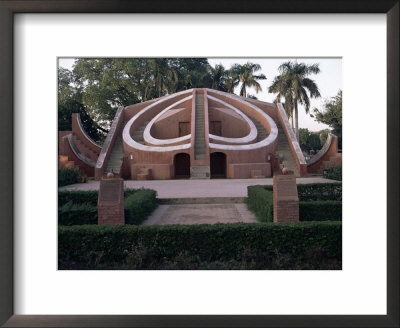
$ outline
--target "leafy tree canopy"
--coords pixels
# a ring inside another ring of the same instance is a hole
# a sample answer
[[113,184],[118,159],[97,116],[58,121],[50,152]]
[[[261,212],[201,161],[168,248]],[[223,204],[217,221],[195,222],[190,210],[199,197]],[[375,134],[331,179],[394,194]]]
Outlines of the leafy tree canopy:
[[82,102],[82,94],[80,89],[73,86],[73,77],[71,71],[59,67],[58,72],[59,79],[58,80],[58,131],[70,131],[72,128],[72,113],[79,113],[83,127],[91,138],[96,141],[101,141],[106,131],[95,123],[88,114],[85,107]]
[[325,100],[323,107],[321,111],[316,108],[313,109],[314,116],[316,121],[326,124],[332,128],[332,133],[338,136],[339,142],[339,148],[341,148],[342,138],[342,90],[339,90],[337,95],[329,100]]
[[300,128],[299,130],[299,134],[300,146],[302,150],[308,153],[311,150],[318,150],[322,148],[322,146],[320,138],[320,133],[316,132],[311,132],[306,128]]
[[325,100],[323,107],[321,111],[316,108],[313,110],[316,121],[326,124],[332,128],[334,134],[338,132],[341,134],[342,128],[342,92],[343,91],[339,90],[337,95],[329,100]]
[[117,108],[160,97],[172,93],[196,87],[207,87],[210,82],[208,59],[203,58],[103,58],[99,59],[78,59],[73,69],[74,82],[82,91],[82,100],[91,116],[100,121],[110,121],[114,118]]

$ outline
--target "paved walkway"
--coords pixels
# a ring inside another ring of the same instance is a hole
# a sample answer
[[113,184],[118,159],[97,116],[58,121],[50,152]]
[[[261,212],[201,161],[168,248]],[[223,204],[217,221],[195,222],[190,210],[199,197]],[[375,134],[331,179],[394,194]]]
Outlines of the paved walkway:
[[178,224],[204,224],[227,223],[235,223],[237,222],[252,223],[258,222],[254,215],[254,214],[249,211],[244,203],[237,203],[235,204],[229,203],[223,204],[192,204],[170,205],[160,205],[142,225],[155,225]]
[[[247,197],[247,186],[252,185],[273,185],[273,178],[264,178],[262,179],[222,179],[200,180],[156,180],[144,181],[128,180],[124,182],[126,188],[133,188],[137,189],[142,187],[156,190],[158,194],[158,198],[185,198],[218,197]],[[62,187],[58,190],[99,190],[99,181],[91,181],[87,183],[77,184]],[[309,177],[307,178],[296,178],[298,184],[337,182],[319,177]]]

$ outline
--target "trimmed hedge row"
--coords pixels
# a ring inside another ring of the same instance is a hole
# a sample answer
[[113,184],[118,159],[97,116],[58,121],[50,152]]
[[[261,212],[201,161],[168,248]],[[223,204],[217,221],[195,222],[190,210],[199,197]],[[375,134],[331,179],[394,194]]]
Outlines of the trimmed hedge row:
[[97,207],[89,204],[74,204],[71,200],[65,204],[58,208],[58,224],[60,225],[67,226],[87,224],[97,224],[98,220],[98,216]]
[[256,185],[254,186],[248,186],[248,197],[246,200],[247,208],[254,213],[260,222],[273,222],[273,195],[272,186],[266,186]]
[[[94,206],[97,206],[98,198],[98,190],[81,191],[77,191],[73,190],[73,191],[64,190],[58,192],[58,207],[62,206],[71,201],[75,204],[86,204]],[[138,191],[140,189],[124,189],[124,197],[126,198]]]
[[93,225],[66,227],[59,226],[58,244],[59,269],[74,267],[84,269],[113,267],[117,265],[123,265],[134,259],[135,263],[141,263],[150,256],[153,268],[159,268],[166,260],[178,258],[184,250],[185,257],[209,263],[217,261],[225,262],[234,261],[244,261],[249,258],[248,254],[256,254],[265,264],[265,269],[269,268],[268,263],[279,263],[285,259],[285,264],[281,268],[297,268],[299,264],[306,265],[310,259],[309,252],[313,250],[314,258],[316,253],[318,258],[315,268],[320,268],[320,263],[332,260],[341,263],[342,251],[342,227],[341,222],[334,222],[317,222],[249,224],[238,223],[232,224],[196,225],[134,226],[101,226]]
[[126,224],[133,224],[137,225],[142,223],[154,210],[158,206],[157,199],[157,193],[155,190],[147,189],[140,189],[135,193],[127,197],[124,202],[125,214],[125,218]]
[[[322,221],[327,220],[338,221],[342,221],[342,187],[341,183],[329,183],[325,184],[301,184],[297,185],[299,200],[299,215],[300,221]],[[273,222],[273,186],[267,185],[268,186],[256,185],[254,186],[248,186],[248,197],[246,203],[249,209],[254,213],[260,222]]]
[[297,184],[299,199],[301,201],[305,201],[314,200],[312,201],[321,200],[331,200],[342,201],[342,183],[314,183],[312,184]]
[[342,221],[342,201],[303,201],[299,203],[299,215],[300,221]]
[[[61,191],[59,195],[58,224],[62,226],[67,226],[91,224],[97,224],[98,220],[97,202],[98,192],[96,191]],[[156,197],[157,195],[156,191],[149,189],[128,189],[124,192],[126,197],[124,201],[125,217],[126,224],[139,224],[143,222],[154,209],[158,206]]]
[[58,170],[58,187],[62,187],[63,186],[72,184],[77,183],[79,175],[79,171],[77,169],[71,168],[61,168],[59,169]]
[[343,181],[342,180],[342,166],[339,166],[335,168],[328,168],[326,172],[324,170],[324,175],[323,173],[324,178],[335,180]]

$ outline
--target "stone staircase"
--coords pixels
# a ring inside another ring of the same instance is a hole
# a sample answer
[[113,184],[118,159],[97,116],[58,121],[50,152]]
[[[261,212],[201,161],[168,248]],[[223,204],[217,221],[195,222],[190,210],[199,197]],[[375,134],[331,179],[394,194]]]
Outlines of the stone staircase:
[[253,122],[256,127],[257,131],[257,142],[264,140],[266,137],[267,139],[268,134],[267,130],[265,128],[260,122],[253,118],[249,116],[248,116],[252,122]]
[[122,125],[120,132],[119,132],[114,145],[109,159],[106,166],[105,170],[105,174],[112,172],[115,174],[119,174],[122,164],[124,155],[122,139],[122,132],[126,123],[127,122],[123,122]]
[[98,153],[87,146],[75,135],[73,134],[72,138],[74,143],[81,153],[87,157],[88,158],[95,162],[97,161],[99,154],[100,153]]
[[278,144],[276,153],[279,154],[281,167],[283,166],[284,167],[294,172],[294,175],[297,177],[301,176],[300,175],[296,165],[295,159],[293,157],[290,146],[284,131],[282,127],[281,126],[279,121],[275,122],[278,128]]
[[137,128],[134,132],[132,136],[132,139],[137,142],[141,144],[145,144],[144,143],[143,133],[146,127],[149,123],[151,121],[145,121],[143,125]]
[[204,94],[196,94],[195,117],[195,160],[205,160],[205,143],[204,120]]
[[[195,160],[204,160],[206,156],[205,134],[204,115],[204,94],[196,94],[195,115],[195,135],[194,150]],[[198,165],[196,166],[191,166],[190,171],[190,179],[210,179],[210,166]]]

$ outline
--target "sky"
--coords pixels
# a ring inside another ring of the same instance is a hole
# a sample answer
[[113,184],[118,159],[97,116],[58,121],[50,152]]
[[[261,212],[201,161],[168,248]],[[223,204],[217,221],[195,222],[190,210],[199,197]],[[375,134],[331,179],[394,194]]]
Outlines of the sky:
[[[323,107],[324,100],[328,100],[337,95],[338,91],[342,88],[342,62],[341,58],[260,58],[220,58],[208,58],[210,65],[222,64],[227,70],[234,64],[244,64],[249,61],[253,63],[260,64],[261,70],[256,73],[265,75],[268,79],[259,81],[262,91],[257,94],[253,88],[248,89],[248,93],[254,95],[261,101],[271,102],[275,99],[275,95],[268,92],[268,88],[271,84],[275,76],[279,75],[278,68],[283,62],[296,60],[308,64],[319,63],[320,73],[309,76],[309,78],[313,79],[319,87],[321,98],[315,99],[310,99],[310,113],[315,107],[321,110]],[[329,128],[328,126],[317,122],[313,118],[306,114],[303,106],[299,105],[299,128],[307,128],[311,131],[319,131],[323,129]],[[75,59],[71,58],[59,58],[59,65],[67,69],[72,70]],[[239,95],[239,87],[237,87],[234,92]]]

